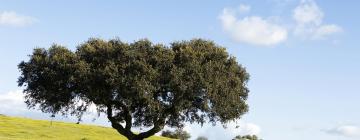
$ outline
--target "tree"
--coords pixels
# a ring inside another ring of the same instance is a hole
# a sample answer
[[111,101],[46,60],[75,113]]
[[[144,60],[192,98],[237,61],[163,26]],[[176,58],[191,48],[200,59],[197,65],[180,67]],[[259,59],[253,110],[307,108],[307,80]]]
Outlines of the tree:
[[200,136],[195,140],[208,140],[208,138],[204,136]]
[[263,139],[259,139],[256,135],[247,135],[243,136],[239,135],[237,136],[232,140],[261,140]]
[[[248,109],[246,101],[249,92],[246,86],[249,76],[245,69],[236,62],[236,58],[229,55],[225,49],[210,41],[199,39],[188,41],[172,42],[169,47],[161,44],[154,44],[147,40],[141,40],[130,43],[125,43],[116,38],[108,41],[98,39],[90,39],[84,43],[79,45],[75,51],[70,50],[65,47],[56,44],[47,49],[41,48],[35,48],[28,61],[23,61],[18,65],[21,75],[18,80],[19,86],[24,86],[25,102],[29,108],[39,107],[41,112],[66,115],[74,115],[80,118],[90,105],[95,105],[99,113],[105,113],[113,128],[130,140],[141,140],[153,135],[161,130],[166,126],[181,128],[185,122],[202,124],[206,122],[215,124],[219,122],[224,124],[229,121],[240,118]],[[149,127],[148,131],[137,133],[131,131],[131,127]]]
[[191,137],[189,133],[185,131],[184,131],[181,129],[177,129],[173,132],[169,130],[167,130],[163,131],[161,135],[165,137],[174,138],[174,139],[187,140]]

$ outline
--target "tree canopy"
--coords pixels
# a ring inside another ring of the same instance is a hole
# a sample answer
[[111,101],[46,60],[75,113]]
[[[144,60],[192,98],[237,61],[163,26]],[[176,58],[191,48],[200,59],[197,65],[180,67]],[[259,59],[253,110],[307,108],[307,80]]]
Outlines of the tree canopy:
[[[161,44],[154,44],[146,39],[128,43],[123,42],[118,39],[106,40],[93,38],[79,45],[75,51],[69,49],[63,46],[54,44],[49,48],[36,48],[30,56],[30,60],[21,62],[18,66],[22,75],[18,79],[19,86],[24,86],[25,101],[29,108],[39,107],[43,112],[64,115],[71,114],[81,118],[82,114],[87,111],[90,105],[96,105],[98,112],[106,114],[113,127],[121,134],[132,140],[139,140],[150,136],[161,130],[166,126],[173,127],[182,127],[185,122],[202,124],[208,122],[215,124],[218,122],[223,123],[239,118],[249,110],[246,101],[249,91],[246,86],[249,76],[244,67],[237,63],[236,58],[229,55],[224,48],[211,41],[199,39],[173,42],[168,46]],[[131,131],[131,127],[150,127],[148,131],[137,133]]]

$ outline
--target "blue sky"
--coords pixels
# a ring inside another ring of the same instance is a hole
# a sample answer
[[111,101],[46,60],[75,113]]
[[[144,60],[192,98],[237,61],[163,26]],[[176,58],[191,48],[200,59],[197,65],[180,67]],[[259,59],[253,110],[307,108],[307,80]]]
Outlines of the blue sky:
[[[237,57],[239,63],[246,67],[251,76],[249,84],[250,92],[249,100],[250,110],[238,123],[241,127],[236,129],[233,122],[226,130],[219,126],[214,127],[206,125],[201,128],[197,125],[189,125],[185,128],[190,131],[195,138],[200,135],[208,136],[211,140],[220,139],[229,139],[237,134],[257,134],[266,140],[302,140],[306,139],[327,140],[360,140],[360,113],[359,109],[360,89],[360,48],[357,44],[360,33],[360,20],[356,14],[360,12],[360,1],[352,0],[345,1],[331,0],[261,0],[191,1],[121,1],[51,1],[41,0],[35,1],[19,0],[15,1],[3,0],[0,5],[0,113],[9,115],[36,118],[48,118],[48,114],[43,114],[36,110],[27,110],[22,102],[21,90],[16,83],[19,73],[16,66],[20,61],[28,59],[27,55],[31,53],[34,47],[48,47],[54,43],[62,44],[74,50],[78,44],[92,37],[100,37],[106,39],[117,37],[124,41],[131,42],[145,37],[157,43],[167,43],[178,40],[188,40],[194,38],[203,38],[213,40],[218,44],[226,47],[230,54]],[[93,123],[107,125],[106,119],[99,119],[94,122],[89,117],[84,123]],[[73,121],[71,118],[57,118],[61,120]]]

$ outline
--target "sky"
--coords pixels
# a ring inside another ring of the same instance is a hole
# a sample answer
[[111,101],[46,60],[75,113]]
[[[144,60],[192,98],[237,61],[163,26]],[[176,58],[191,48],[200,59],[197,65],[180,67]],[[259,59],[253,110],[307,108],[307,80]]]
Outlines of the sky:
[[[146,38],[154,42],[167,44],[174,41],[201,38],[212,40],[222,46],[246,68],[250,75],[248,86],[250,90],[248,102],[250,108],[249,112],[238,121],[229,123],[225,129],[221,126],[187,124],[185,129],[191,133],[193,139],[199,136],[206,136],[211,140],[230,139],[236,135],[255,134],[266,140],[360,140],[360,84],[360,48],[357,44],[360,33],[360,18],[358,17],[360,1],[356,0],[339,1],[332,0],[252,0],[194,1],[190,0],[178,1],[113,1],[77,0],[50,1],[42,0],[33,1],[23,0],[2,0],[0,6],[0,114],[38,119],[50,119],[48,114],[44,114],[37,110],[28,110],[23,102],[22,87],[18,87],[16,81],[20,74],[17,65],[22,61],[26,61],[33,48],[38,47],[48,48],[54,43],[61,44],[73,50],[81,43],[92,37],[111,39],[117,37],[126,42],[132,42],[139,39]],[[105,117],[101,117],[95,120],[91,111],[85,118],[83,123],[110,126]],[[76,120],[71,117],[65,118],[59,116],[55,119],[73,122]]]

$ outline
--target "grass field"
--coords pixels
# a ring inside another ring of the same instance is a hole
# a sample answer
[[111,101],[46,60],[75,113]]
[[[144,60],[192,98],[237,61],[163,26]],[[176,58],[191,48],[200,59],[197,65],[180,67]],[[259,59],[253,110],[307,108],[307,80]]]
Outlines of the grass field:
[[[35,120],[24,118],[15,117],[11,117],[0,115],[0,140],[61,140],[127,140],[125,137],[116,132],[116,130],[111,128],[92,125],[86,125],[70,123],[60,122],[54,122],[50,126],[50,122],[45,120]],[[152,137],[148,138],[148,140],[171,140],[168,138],[154,136]]]

